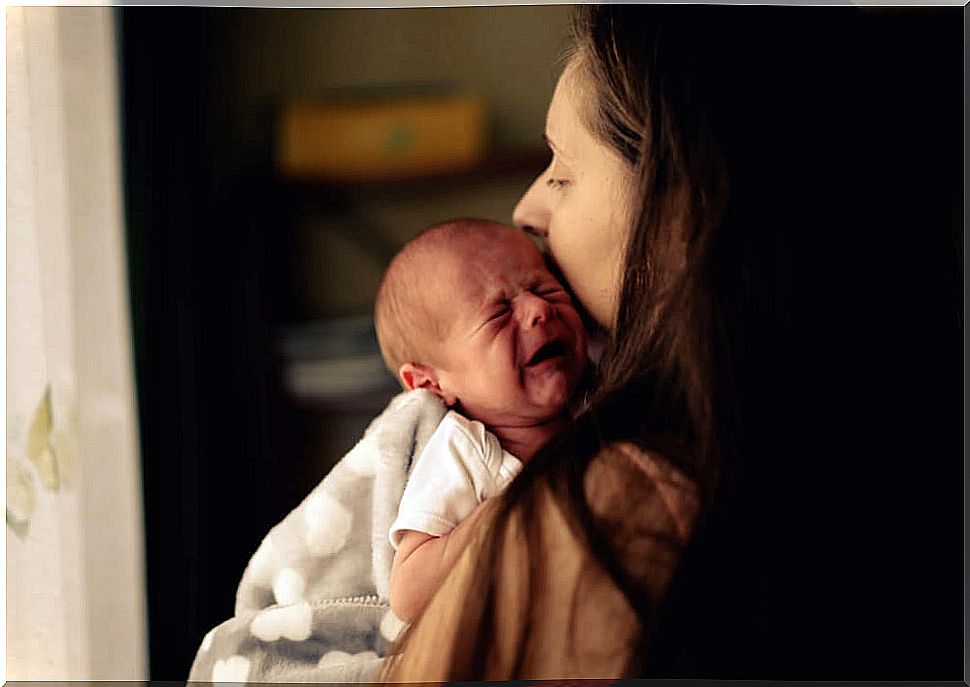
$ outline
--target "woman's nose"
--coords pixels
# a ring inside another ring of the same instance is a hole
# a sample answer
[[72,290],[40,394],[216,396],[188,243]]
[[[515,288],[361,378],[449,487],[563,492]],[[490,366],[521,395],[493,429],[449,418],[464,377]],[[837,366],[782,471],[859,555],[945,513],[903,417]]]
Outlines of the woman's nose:
[[513,222],[516,227],[530,234],[544,238],[548,238],[548,230],[550,213],[547,195],[548,191],[545,181],[546,171],[539,175],[519,201],[513,212]]

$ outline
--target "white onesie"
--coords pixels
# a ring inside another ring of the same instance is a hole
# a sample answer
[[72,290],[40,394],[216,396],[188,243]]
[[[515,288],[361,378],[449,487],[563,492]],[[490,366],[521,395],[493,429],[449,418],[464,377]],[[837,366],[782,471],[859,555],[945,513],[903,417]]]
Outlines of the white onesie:
[[397,518],[390,527],[389,536],[395,551],[405,530],[414,530],[437,536],[448,534],[483,501],[501,492],[522,468],[522,462],[502,448],[497,438],[480,422],[468,419],[453,411],[449,411],[442,420],[412,467],[400,502]]

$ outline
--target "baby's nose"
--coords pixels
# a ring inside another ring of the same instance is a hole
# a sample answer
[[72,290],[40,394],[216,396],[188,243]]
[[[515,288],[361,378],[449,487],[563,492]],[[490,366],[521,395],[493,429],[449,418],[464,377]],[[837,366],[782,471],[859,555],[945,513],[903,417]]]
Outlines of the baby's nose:
[[549,319],[552,311],[551,306],[546,300],[533,294],[529,293],[524,298],[524,303],[522,309],[522,324],[527,328],[535,327]]

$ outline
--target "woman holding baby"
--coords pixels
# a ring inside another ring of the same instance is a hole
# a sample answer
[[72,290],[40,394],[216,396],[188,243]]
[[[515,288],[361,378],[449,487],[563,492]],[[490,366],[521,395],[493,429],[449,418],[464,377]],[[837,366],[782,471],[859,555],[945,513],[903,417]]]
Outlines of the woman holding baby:
[[[953,574],[935,591],[925,570],[943,568],[944,554],[889,543],[915,522],[922,541],[940,507],[905,500],[906,487],[926,487],[921,476],[875,460],[889,449],[916,443],[899,406],[878,393],[882,361],[923,353],[920,342],[877,319],[879,288],[895,293],[891,261],[907,254],[889,236],[923,209],[911,169],[932,157],[895,139],[892,147],[906,164],[889,175],[883,135],[918,110],[901,100],[888,109],[890,84],[860,65],[855,40],[889,60],[892,33],[871,18],[812,14],[800,8],[694,8],[585,5],[577,11],[574,46],[550,103],[545,134],[553,160],[515,207],[515,224],[541,240],[606,345],[585,410],[540,450],[503,495],[488,502],[465,551],[421,617],[410,627],[383,677],[395,681],[635,676],[757,679],[918,678],[949,674],[939,658],[953,652],[930,628]],[[918,283],[905,290],[912,298],[944,292]],[[926,390],[916,381],[898,381],[900,395]],[[873,242],[861,237],[874,225],[888,232]],[[901,78],[903,93],[919,80]]]

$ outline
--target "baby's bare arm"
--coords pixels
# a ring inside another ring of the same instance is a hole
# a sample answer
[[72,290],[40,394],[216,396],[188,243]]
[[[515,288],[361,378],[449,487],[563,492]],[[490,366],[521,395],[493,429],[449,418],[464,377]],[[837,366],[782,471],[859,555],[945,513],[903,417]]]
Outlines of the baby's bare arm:
[[459,555],[467,543],[485,504],[481,503],[454,530],[443,536],[437,537],[421,532],[410,530],[404,531],[393,561],[390,582],[390,606],[395,615],[405,622],[411,622],[419,616],[457,560]]

